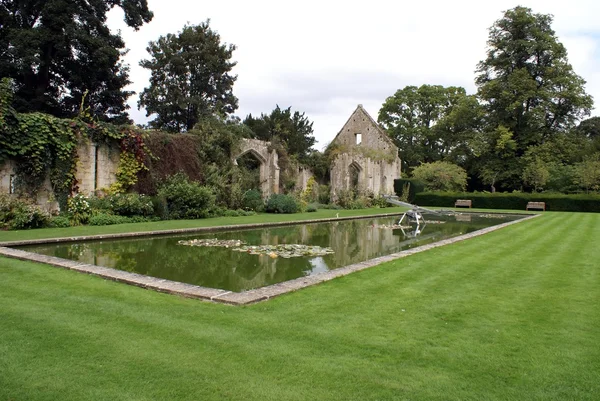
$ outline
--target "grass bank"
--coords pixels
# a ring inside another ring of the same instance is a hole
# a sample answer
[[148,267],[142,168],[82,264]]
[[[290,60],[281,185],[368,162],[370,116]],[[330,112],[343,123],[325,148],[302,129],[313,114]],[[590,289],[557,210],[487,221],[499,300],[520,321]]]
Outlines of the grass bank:
[[179,298],[37,264],[0,258],[0,400],[365,400],[597,400],[600,396],[600,346],[600,316],[597,309],[600,299],[600,246],[600,214],[546,213],[542,216],[474,239],[407,257],[266,302],[246,307],[232,307]]

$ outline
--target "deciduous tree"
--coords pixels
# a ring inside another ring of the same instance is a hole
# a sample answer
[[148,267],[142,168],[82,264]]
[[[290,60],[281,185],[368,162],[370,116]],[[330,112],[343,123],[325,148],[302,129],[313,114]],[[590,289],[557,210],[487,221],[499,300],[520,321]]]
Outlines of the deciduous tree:
[[[575,73],[568,61],[566,49],[558,40],[551,27],[552,15],[534,14],[530,8],[517,7],[505,12],[503,17],[490,28],[489,35],[487,57],[478,64],[476,81],[479,97],[486,109],[487,117],[487,130],[490,142],[495,142],[499,126],[508,132],[514,145],[512,158],[514,162],[504,166],[504,189],[514,189],[521,178],[524,166],[519,161],[529,147],[541,144],[558,133],[564,132],[573,127],[578,120],[589,114],[592,104],[592,98],[584,90],[585,81]],[[484,160],[481,171],[485,170],[486,165],[498,165],[498,157],[489,153],[483,156]],[[495,146],[491,144],[488,149],[493,152]]]
[[128,69],[119,59],[124,54],[125,44],[119,34],[111,33],[106,24],[107,11],[115,7],[123,8],[126,23],[135,29],[152,19],[153,13],[148,9],[147,0],[98,0],[76,1],[52,0],[3,0],[0,4],[0,76],[12,78],[15,84],[14,108],[20,112],[40,111],[60,117],[70,117],[76,114],[86,91],[85,104],[97,117],[118,122],[128,121],[126,99],[132,92],[123,89],[129,84]]
[[255,138],[267,141],[280,140],[285,146],[288,154],[297,156],[299,160],[305,161],[311,152],[311,148],[315,143],[315,139],[313,135],[313,124],[304,113],[298,111],[292,112],[291,106],[286,109],[281,109],[278,104],[276,107],[269,115],[263,113],[258,119],[249,114],[244,121],[244,124],[251,128],[254,133]]
[[203,117],[214,116],[226,116],[237,109],[238,100],[231,92],[237,77],[230,72],[237,63],[230,60],[236,47],[232,44],[222,44],[220,35],[211,29],[209,20],[198,25],[186,25],[181,32],[160,37],[157,41],[149,43],[147,50],[152,59],[141,60],[140,65],[151,71],[150,86],[144,89],[140,96],[139,107],[145,107],[148,116],[156,115],[155,119],[149,123],[152,127],[174,132],[180,132],[192,129]]
[[395,142],[398,147],[404,170],[408,171],[422,163],[444,160],[449,160],[457,163],[464,162],[464,158],[470,154],[469,141],[473,133],[480,125],[481,117],[481,110],[475,97],[466,95],[464,88],[458,87],[445,87],[438,85],[422,85],[421,87],[409,86],[399,90],[392,96],[387,98],[379,112],[378,121],[384,128]]

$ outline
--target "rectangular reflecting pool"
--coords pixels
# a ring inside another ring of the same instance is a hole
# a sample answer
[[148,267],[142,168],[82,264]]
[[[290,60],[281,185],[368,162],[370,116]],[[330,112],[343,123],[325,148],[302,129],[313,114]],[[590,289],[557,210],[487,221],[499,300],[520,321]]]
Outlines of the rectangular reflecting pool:
[[397,226],[399,217],[349,220],[321,223],[274,227],[257,229],[165,236],[139,237],[135,238],[21,246],[17,248],[27,251],[194,285],[237,292],[253,289],[331,270],[420,246],[522,218],[516,215],[481,215],[466,213],[448,216],[435,216],[419,226],[413,225]]

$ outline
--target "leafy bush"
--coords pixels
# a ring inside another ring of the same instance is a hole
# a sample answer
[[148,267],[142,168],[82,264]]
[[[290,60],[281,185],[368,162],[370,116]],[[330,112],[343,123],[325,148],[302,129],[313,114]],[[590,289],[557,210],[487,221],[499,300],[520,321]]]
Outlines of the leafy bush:
[[454,202],[458,199],[467,199],[472,200],[473,207],[488,209],[500,209],[525,210],[527,203],[531,201],[538,202],[546,202],[546,210],[557,211],[590,212],[600,212],[600,195],[596,194],[583,194],[569,195],[553,193],[477,193],[449,192],[424,192],[416,195],[414,203],[425,206],[454,207]]
[[240,209],[234,210],[232,210],[228,209],[224,211],[223,216],[228,217],[232,217],[249,216],[256,215],[256,212],[250,210],[248,211]]
[[105,213],[99,213],[90,217],[88,224],[92,226],[102,226],[107,225],[122,224],[131,222],[130,218],[123,216],[116,215]]
[[256,189],[252,189],[247,191],[243,194],[242,202],[243,208],[247,210],[251,210],[256,212],[260,212],[264,210],[264,203],[261,192]]
[[110,205],[110,209],[114,214],[122,216],[147,216],[152,215],[154,211],[154,207],[151,199],[147,196],[134,193],[130,193],[120,194],[119,193],[110,196],[108,200]]
[[306,212],[316,212],[317,210],[317,205],[313,204],[309,204],[306,209]]
[[164,220],[168,219],[168,210],[167,203],[165,198],[161,196],[153,196],[149,198],[153,206],[154,216],[162,220]]
[[329,204],[331,200],[331,189],[329,185],[319,185],[318,192],[318,202],[321,204]]
[[90,217],[92,211],[89,203],[87,197],[81,194],[76,194],[67,200],[67,209],[70,216],[72,225],[77,225],[86,224]]
[[20,229],[39,228],[47,226],[50,221],[50,215],[32,202],[26,199],[17,198],[3,194],[0,197],[0,228],[7,229]]
[[183,173],[179,173],[166,180],[159,190],[158,195],[165,199],[169,218],[176,219],[190,219],[203,218],[207,217],[215,205],[215,201],[216,197],[210,188],[203,186],[196,182],[190,181]]
[[91,196],[87,199],[89,204],[92,211],[110,211],[111,209],[110,198],[109,196]]
[[391,205],[383,196],[379,196],[374,198],[373,198],[371,202],[371,207],[378,208],[386,208],[391,206]]
[[415,180],[422,181],[427,191],[463,191],[466,189],[467,179],[466,171],[461,167],[447,162],[437,161],[439,162],[427,163],[422,164],[414,169],[412,173]]
[[283,213],[290,214],[298,212],[298,205],[296,200],[293,196],[281,194],[272,194],[268,200],[266,206],[265,211],[268,213]]
[[49,227],[56,228],[64,228],[69,227],[71,226],[71,222],[69,216],[61,215],[57,216],[55,216],[51,218],[48,224]]
[[371,207],[372,203],[372,197],[357,192],[353,190],[341,190],[336,193],[337,197],[336,204],[345,209],[360,209],[367,208]]

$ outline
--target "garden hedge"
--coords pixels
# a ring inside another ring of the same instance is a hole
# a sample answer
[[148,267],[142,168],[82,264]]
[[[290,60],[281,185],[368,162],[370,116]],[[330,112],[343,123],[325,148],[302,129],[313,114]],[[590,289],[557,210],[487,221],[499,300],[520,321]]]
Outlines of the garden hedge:
[[472,208],[525,210],[526,206],[528,202],[545,202],[547,211],[600,212],[600,195],[596,194],[577,194],[571,195],[551,193],[494,193],[430,192],[416,193],[413,203],[424,206],[453,207],[456,199],[467,199],[472,201]]

